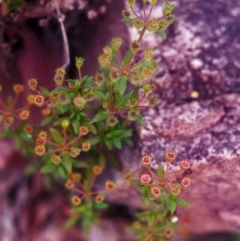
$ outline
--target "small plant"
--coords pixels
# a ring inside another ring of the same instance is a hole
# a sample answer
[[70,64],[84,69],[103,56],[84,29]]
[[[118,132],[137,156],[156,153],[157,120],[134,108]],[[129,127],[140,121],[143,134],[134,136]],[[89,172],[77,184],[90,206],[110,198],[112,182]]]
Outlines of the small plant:
[[[166,154],[166,168],[164,168],[162,164],[159,164],[155,172],[150,167],[153,158],[148,154],[142,156],[141,163],[145,170],[140,175],[138,179],[134,179],[130,171],[123,171],[123,178],[129,182],[135,187],[141,191],[142,195],[142,200],[144,207],[144,211],[136,214],[138,221],[133,223],[132,227],[128,228],[130,232],[134,233],[138,240],[148,241],[161,240],[166,240],[172,236],[173,232],[176,228],[176,224],[171,222],[173,213],[175,212],[177,205],[184,207],[191,207],[185,200],[178,197],[182,190],[190,185],[191,181],[189,177],[184,177],[180,182],[176,183],[171,180],[169,171],[169,164],[178,156],[173,152],[169,150]],[[187,159],[180,162],[180,173],[190,168],[190,163]]]
[[[128,0],[129,9],[122,11],[123,22],[132,25],[139,31],[139,36],[130,43],[129,49],[122,58],[121,47],[124,41],[119,37],[113,38],[110,44],[103,48],[103,52],[98,58],[100,67],[94,76],[82,76],[81,69],[84,63],[84,59],[76,56],[75,63],[79,76],[75,79],[67,79],[65,67],[69,64],[67,60],[63,67],[57,69],[53,79],[56,85],[54,89],[50,90],[40,86],[36,78],[29,79],[28,86],[32,93],[27,97],[26,104],[21,107],[16,107],[19,96],[25,90],[22,85],[17,84],[13,86],[14,96],[9,96],[7,100],[0,99],[0,121],[4,130],[0,137],[5,138],[14,136],[16,147],[26,155],[36,154],[39,158],[27,168],[27,173],[33,173],[40,169],[40,172],[47,174],[48,180],[52,177],[62,180],[69,192],[72,209],[65,227],[69,227],[77,223],[81,223],[82,229],[86,234],[92,222],[97,220],[100,211],[108,206],[104,201],[104,193],[115,189],[114,181],[106,180],[103,190],[97,190],[94,184],[98,177],[103,171],[107,162],[120,170],[120,163],[109,150],[113,148],[121,149],[124,142],[131,146],[133,142],[130,138],[132,134],[131,123],[135,122],[144,125],[141,110],[147,108],[155,106],[158,98],[153,94],[154,87],[151,81],[159,65],[154,58],[154,48],[142,46],[142,40],[146,31],[153,32],[164,38],[166,37],[163,31],[174,22],[175,16],[171,13],[175,6],[170,2],[164,2],[164,15],[158,18],[152,18],[151,14],[158,0],[143,0],[143,10],[141,15],[134,10],[135,0]],[[132,179],[132,174],[128,171],[123,172],[123,177],[142,192],[145,211],[136,215],[140,220],[134,223],[131,229],[138,239],[146,241],[157,240],[156,237],[169,238],[172,234],[175,227],[169,220],[170,216],[175,210],[177,205],[189,206],[184,200],[177,197],[183,188],[188,187],[191,182],[189,178],[184,178],[179,184],[172,184],[168,177],[168,166],[176,157],[175,152],[166,152],[167,165],[165,170],[160,164],[156,173],[151,170],[150,165],[152,161],[151,155],[143,155],[141,162],[146,170],[136,180]],[[41,125],[31,125],[32,106],[38,109],[42,116]],[[181,171],[188,169],[190,165],[188,161],[184,160],[181,163]],[[64,41],[66,47],[66,34],[62,33]],[[61,15],[57,4],[57,12]],[[63,28],[63,20],[59,19]]]

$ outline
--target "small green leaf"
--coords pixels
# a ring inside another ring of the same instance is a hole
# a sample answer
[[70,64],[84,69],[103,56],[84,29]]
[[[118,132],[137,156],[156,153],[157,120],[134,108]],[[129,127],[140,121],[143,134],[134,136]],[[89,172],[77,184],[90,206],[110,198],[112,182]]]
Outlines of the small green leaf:
[[175,202],[179,205],[186,208],[190,208],[191,207],[189,203],[183,199],[179,198],[175,198]]
[[68,173],[71,173],[72,169],[72,165],[74,160],[66,154],[64,155],[63,156],[62,165],[64,166]]
[[123,61],[123,65],[126,67],[129,63],[130,60],[132,56],[132,52],[129,50],[125,55]]
[[169,201],[169,209],[172,215],[174,212],[175,212],[177,204],[176,206],[176,204],[175,200],[171,199]]
[[42,126],[49,124],[53,119],[53,116],[47,116],[46,119],[45,117],[41,123],[41,127]]
[[63,144],[63,140],[62,136],[59,131],[53,128],[50,128],[50,132],[55,142],[59,144]]
[[98,112],[94,117],[90,123],[92,124],[93,123],[106,119],[108,115],[107,111],[104,109],[100,110]]
[[87,168],[90,166],[88,164],[82,161],[76,160],[78,161],[74,161],[73,164],[74,167],[83,168]]
[[126,106],[126,105],[130,99],[132,94],[132,92],[122,95],[120,98],[118,98],[115,104],[117,107],[122,106]]
[[164,178],[165,171],[163,166],[161,165],[163,164],[158,164],[157,174],[159,178]]
[[13,98],[10,94],[10,96],[8,96],[6,103],[6,104],[9,110],[12,106],[13,102]]
[[94,136],[93,138],[89,139],[90,144],[93,145],[97,144],[97,143],[101,142],[102,138],[99,136]]
[[119,92],[121,96],[123,95],[126,89],[127,85],[127,77],[126,76],[122,76],[124,77],[120,77],[122,78],[120,79],[118,84]]
[[131,183],[139,187],[142,187],[142,185],[140,181],[138,180],[131,180]]
[[41,92],[41,94],[48,96],[49,96],[50,92],[49,90],[44,87],[39,87],[39,88]]
[[118,149],[122,149],[122,145],[120,139],[116,137],[115,138],[114,136],[113,141],[114,146],[118,148]]
[[40,171],[42,173],[48,173],[53,171],[55,167],[52,163],[50,163],[46,165],[41,168]]
[[64,229],[68,229],[75,225],[77,222],[79,218],[79,216],[74,216],[72,217],[65,222],[64,225]]
[[164,32],[160,30],[158,31],[155,32],[155,33],[162,37],[162,38],[166,40],[166,36]]
[[142,199],[143,202],[146,207],[149,207],[150,203],[150,199],[149,199],[148,195],[144,195]]
[[94,203],[94,208],[99,209],[99,210],[106,209],[109,205],[106,203]]

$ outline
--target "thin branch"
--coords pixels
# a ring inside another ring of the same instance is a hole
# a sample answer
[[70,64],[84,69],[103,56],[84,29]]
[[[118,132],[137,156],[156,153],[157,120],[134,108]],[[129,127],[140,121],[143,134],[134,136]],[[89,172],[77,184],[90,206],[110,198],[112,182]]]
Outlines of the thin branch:
[[61,29],[63,41],[64,53],[64,64],[61,66],[64,68],[66,68],[69,64],[70,63],[69,50],[68,38],[67,37],[66,30],[63,23],[65,17],[60,11],[59,6],[57,0],[54,0],[55,7],[57,12],[57,18],[59,22]]

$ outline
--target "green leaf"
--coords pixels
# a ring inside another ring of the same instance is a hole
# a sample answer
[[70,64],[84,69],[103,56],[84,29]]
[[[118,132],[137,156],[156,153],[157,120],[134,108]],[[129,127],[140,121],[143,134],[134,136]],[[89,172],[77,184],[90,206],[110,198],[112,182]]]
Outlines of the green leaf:
[[41,94],[48,96],[49,96],[50,92],[49,90],[44,87],[39,87],[39,88],[41,92]]
[[142,187],[142,185],[140,181],[138,180],[131,180],[131,183],[139,187]]
[[139,113],[137,117],[136,121],[139,125],[144,126],[144,120],[141,114]]
[[113,145],[112,147],[112,141],[109,139],[105,138],[104,141],[108,148],[111,149],[112,149]]
[[99,121],[102,120],[106,119],[108,115],[107,111],[104,109],[100,110],[98,112],[94,117],[90,123],[91,123],[91,124]]
[[48,164],[44,166],[40,169],[40,173],[48,173],[53,171],[55,167],[52,163],[48,163]]
[[158,165],[157,174],[159,178],[164,178],[165,171],[163,166],[161,165],[163,164],[160,164]]
[[68,229],[75,225],[77,222],[79,218],[79,216],[74,216],[72,217],[65,222],[64,225],[64,229]]
[[88,164],[82,161],[81,161],[77,160],[79,161],[74,161],[73,164],[74,167],[83,168],[87,168],[90,166]]
[[191,207],[189,203],[183,199],[179,198],[175,198],[175,202],[179,205],[186,208],[190,208]]
[[96,136],[90,139],[89,140],[90,144],[93,145],[97,144],[97,143],[101,142],[102,138],[100,136]]
[[160,30],[158,31],[155,32],[155,33],[162,37],[162,38],[166,40],[166,36],[164,32]]
[[169,202],[169,209],[172,215],[174,212],[175,212],[177,204],[176,206],[176,203],[174,199],[170,199]]
[[10,97],[9,95],[6,101],[6,105],[9,110],[12,106],[13,102],[13,98],[10,94]]
[[125,76],[121,77],[118,84],[119,92],[121,96],[123,95],[126,89],[127,85],[127,78],[128,77]]
[[148,195],[144,195],[142,199],[143,202],[146,207],[149,207],[150,203],[150,199],[149,199]]
[[115,102],[116,107],[122,106],[126,106],[132,95],[132,92],[125,94],[121,96],[121,97],[117,99],[116,104]]
[[53,128],[50,128],[50,132],[55,142],[62,145],[63,144],[63,140],[62,136],[59,131]]
[[47,116],[46,119],[45,117],[41,123],[41,127],[42,126],[49,124],[53,119],[53,116]]
[[95,208],[100,210],[105,209],[110,206],[106,203],[96,203],[95,201],[94,205],[94,209]]
[[122,145],[120,139],[116,137],[113,138],[113,143],[115,146],[116,147],[119,149],[122,149]]
[[62,164],[66,169],[68,173],[71,173],[72,172],[72,168],[73,160],[72,158],[65,154],[63,157]]
[[129,50],[125,55],[123,61],[123,65],[126,67],[129,63],[130,60],[132,56],[132,52]]

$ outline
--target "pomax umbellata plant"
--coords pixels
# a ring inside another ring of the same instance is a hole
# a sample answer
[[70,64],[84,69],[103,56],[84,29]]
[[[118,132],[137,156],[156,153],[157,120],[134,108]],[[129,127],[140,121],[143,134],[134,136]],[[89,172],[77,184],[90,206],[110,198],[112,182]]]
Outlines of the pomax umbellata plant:
[[[56,86],[52,91],[40,86],[36,78],[29,78],[28,85],[33,94],[28,95],[25,106],[16,107],[19,96],[25,89],[20,83],[13,86],[14,96],[9,96],[6,100],[0,99],[0,120],[4,130],[0,137],[4,138],[14,136],[17,147],[28,155],[35,153],[40,159],[28,169],[33,172],[39,169],[43,173],[49,173],[55,177],[64,180],[65,186],[69,191],[69,199],[72,204],[72,214],[64,227],[69,227],[80,222],[83,231],[87,233],[92,222],[98,219],[101,211],[109,206],[104,200],[104,194],[115,189],[116,185],[113,181],[106,179],[105,185],[102,190],[95,190],[94,184],[105,168],[107,161],[119,169],[119,163],[109,150],[113,148],[121,149],[124,142],[132,146],[132,134],[131,123],[135,122],[144,125],[141,110],[155,106],[158,100],[153,93],[154,86],[151,81],[160,64],[154,58],[154,50],[151,46],[143,47],[142,42],[146,30],[166,39],[164,31],[173,23],[176,17],[172,12],[174,8],[174,4],[168,1],[163,4],[163,16],[156,18],[151,17],[158,0],[143,0],[143,8],[141,14],[135,11],[135,0],[128,0],[129,8],[122,11],[123,22],[131,25],[138,30],[139,35],[130,44],[129,49],[122,58],[121,46],[124,40],[120,37],[113,38],[110,44],[104,47],[102,53],[98,58],[100,67],[94,76],[82,76],[81,69],[85,60],[81,57],[76,57],[75,63],[79,76],[75,79],[66,79],[66,69],[62,67],[58,68],[53,78]],[[142,194],[143,207],[144,211],[135,215],[138,219],[129,230],[135,234],[137,240],[149,241],[168,240],[172,235],[176,225],[171,223],[171,216],[175,211],[177,204],[188,208],[189,204],[185,201],[177,197],[183,188],[190,186],[191,178],[185,177],[180,183],[174,184],[168,180],[168,166],[176,157],[175,152],[167,151],[166,156],[166,169],[160,163],[155,173],[150,167],[152,160],[151,154],[143,155],[141,163],[146,170],[136,180],[130,171],[124,171],[123,176],[134,188],[138,188]],[[29,120],[32,114],[30,110],[31,105],[37,106],[42,114],[41,126],[33,125]],[[180,167],[181,172],[189,168],[191,164],[186,160],[181,160]]]

